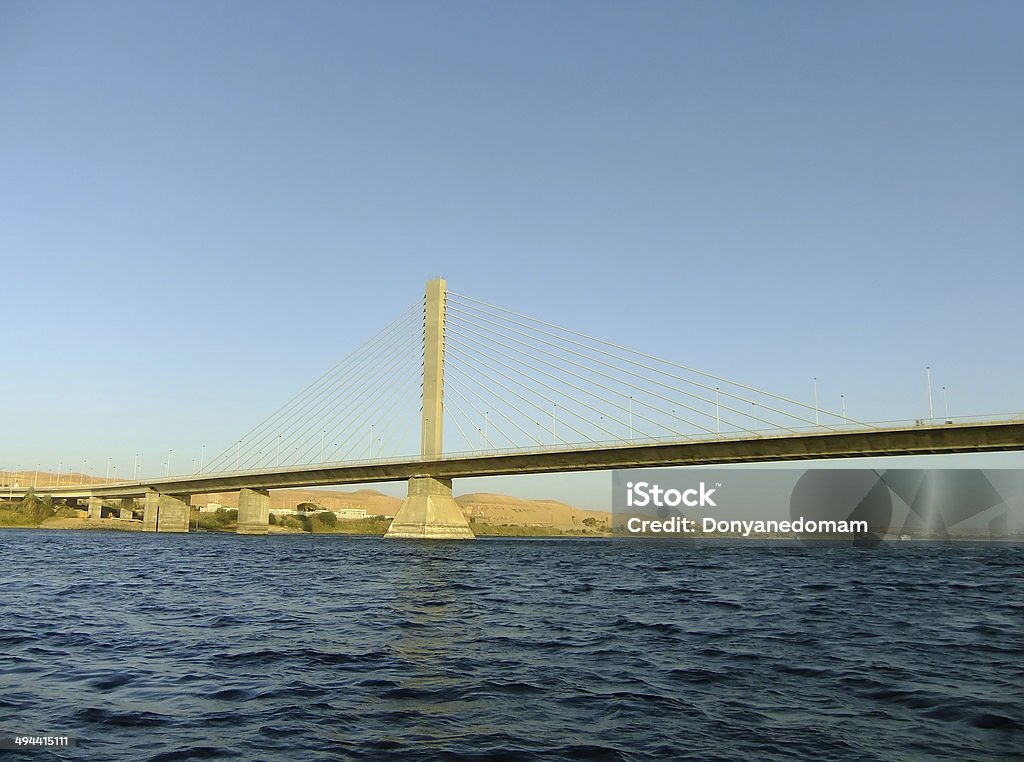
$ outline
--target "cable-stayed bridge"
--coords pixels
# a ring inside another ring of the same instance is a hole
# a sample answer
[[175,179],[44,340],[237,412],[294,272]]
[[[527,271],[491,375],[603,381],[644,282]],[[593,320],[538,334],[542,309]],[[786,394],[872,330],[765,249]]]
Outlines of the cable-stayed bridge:
[[190,475],[48,489],[55,496],[88,498],[91,514],[98,514],[104,498],[145,499],[144,528],[156,531],[187,531],[191,495],[239,490],[239,532],[261,534],[267,531],[270,489],[409,480],[409,496],[388,531],[388,537],[472,538],[470,527],[451,494],[451,479],[479,476],[647,467],[1024,449],[1024,420],[1017,418],[967,423],[928,420],[896,425],[871,424],[828,409],[621,346],[448,291],[443,278],[428,282],[426,295],[317,380]]

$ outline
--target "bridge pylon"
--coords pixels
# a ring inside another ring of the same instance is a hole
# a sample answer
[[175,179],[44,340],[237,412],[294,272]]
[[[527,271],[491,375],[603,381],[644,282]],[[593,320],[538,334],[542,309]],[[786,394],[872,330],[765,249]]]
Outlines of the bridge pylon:
[[424,318],[423,359],[423,395],[421,439],[421,453],[426,473],[409,478],[408,495],[385,535],[388,538],[411,539],[471,539],[475,537],[465,516],[453,497],[451,480],[434,478],[429,472],[428,463],[443,459],[445,339],[447,303],[447,287],[445,278],[437,278],[427,282]]

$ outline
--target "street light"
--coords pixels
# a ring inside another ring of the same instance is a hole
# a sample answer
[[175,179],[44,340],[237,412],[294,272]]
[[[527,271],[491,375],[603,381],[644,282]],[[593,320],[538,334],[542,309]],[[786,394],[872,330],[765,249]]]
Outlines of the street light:
[[930,366],[926,366],[926,371],[928,390],[929,414],[929,419],[934,420],[933,398],[931,374]]
[[820,425],[819,414],[818,395],[817,382],[817,377],[813,377],[813,382],[814,405],[815,415],[815,425],[818,426]]

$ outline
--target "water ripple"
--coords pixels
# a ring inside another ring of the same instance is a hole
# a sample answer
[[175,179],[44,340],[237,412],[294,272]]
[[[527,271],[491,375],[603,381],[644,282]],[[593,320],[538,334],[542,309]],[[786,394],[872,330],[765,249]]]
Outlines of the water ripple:
[[0,603],[0,733],[63,733],[79,740],[76,750],[39,750],[38,759],[133,760],[248,759],[456,760],[1018,759],[1024,756],[1024,692],[1022,688],[1024,547],[887,544],[873,549],[765,544],[500,539],[465,543],[408,543],[338,537],[240,538],[209,533],[189,536],[0,530],[4,591]]

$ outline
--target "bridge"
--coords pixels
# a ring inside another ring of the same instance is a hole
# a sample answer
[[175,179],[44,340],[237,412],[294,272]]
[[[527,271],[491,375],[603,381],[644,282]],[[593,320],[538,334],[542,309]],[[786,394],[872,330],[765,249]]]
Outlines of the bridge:
[[[187,532],[192,495],[239,491],[238,533],[267,534],[270,489],[408,481],[408,495],[386,534],[387,538],[472,539],[471,527],[452,496],[452,479],[498,475],[553,473],[611,469],[1017,450],[1024,449],[1024,418],[961,422],[929,419],[897,424],[868,424],[837,412],[668,361],[449,292],[444,278],[428,282],[426,295],[381,332],[275,412],[193,474],[43,489],[48,495],[88,500],[90,516],[99,516],[104,500],[122,500],[122,515],[130,514],[138,497],[144,501],[144,530]],[[453,452],[444,448],[447,422],[464,448]]]

